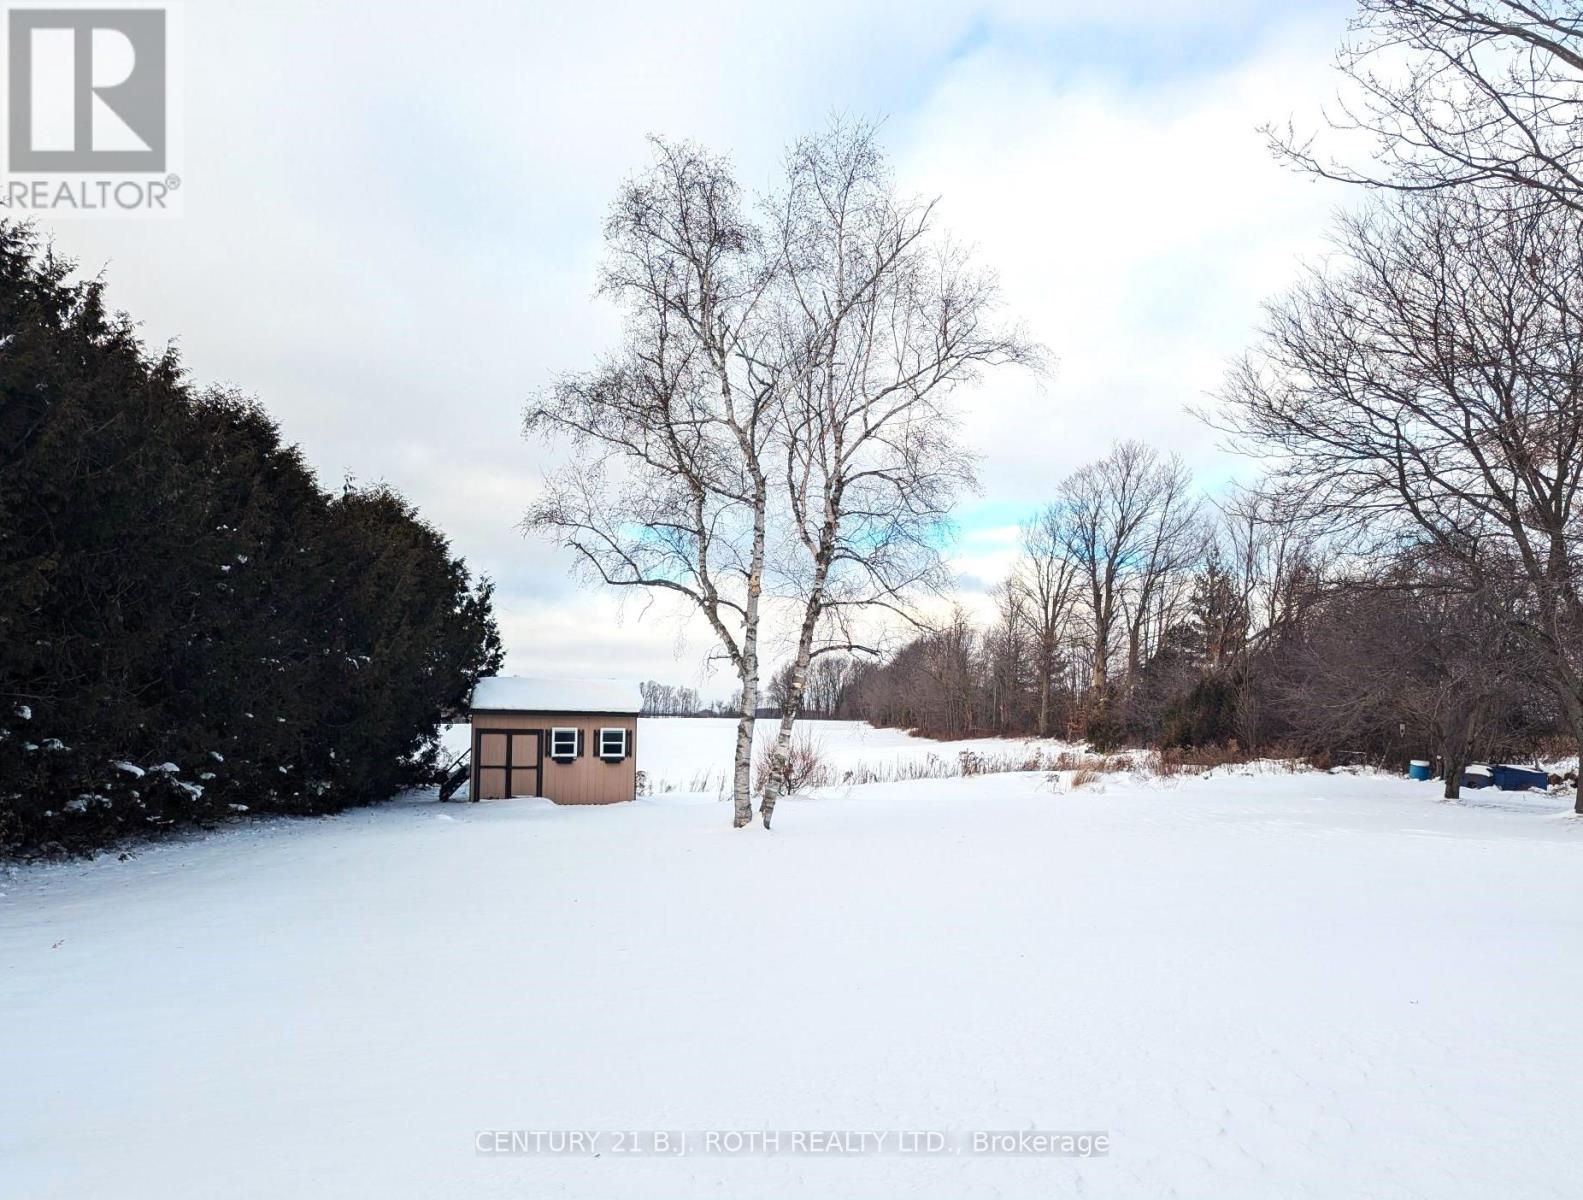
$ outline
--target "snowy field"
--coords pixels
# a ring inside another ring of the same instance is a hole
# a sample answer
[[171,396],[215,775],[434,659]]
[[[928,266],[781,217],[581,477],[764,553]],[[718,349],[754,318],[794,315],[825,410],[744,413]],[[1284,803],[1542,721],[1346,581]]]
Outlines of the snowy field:
[[[962,751],[992,757],[1010,756],[1039,748],[1053,751],[1076,746],[1053,740],[973,739],[943,742],[913,737],[902,731],[876,728],[863,721],[807,721],[798,726],[797,739],[811,744],[823,762],[837,774],[859,769],[888,778],[910,768],[932,775],[959,768]],[[729,790],[737,724],[734,718],[639,718],[636,744],[638,765],[655,795],[686,793],[718,797]],[[451,726],[443,741],[451,756],[468,749],[469,726]],[[778,726],[774,721],[758,721],[755,726],[755,754],[775,738]],[[943,770],[919,770],[937,765]]]
[[[1053,741],[981,739],[941,742],[912,737],[903,731],[876,728],[863,721],[808,721],[800,725],[795,736],[811,745],[821,761],[838,774],[859,768],[888,777],[907,765],[937,764],[942,768],[957,769],[962,751],[994,756],[1020,753],[1030,747],[1058,748],[1064,744]],[[654,793],[701,792],[716,794],[729,789],[729,769],[735,745],[737,721],[727,718],[642,719],[639,726],[638,759]],[[762,721],[755,724],[755,753],[776,738],[778,722]]]
[[[784,802],[775,832],[730,830],[724,804],[684,795],[591,810],[530,800],[440,805],[415,798],[320,821],[271,821],[97,861],[0,873],[0,1197],[883,1197],[1577,1197],[1583,1182],[1576,1151],[1583,1059],[1573,1002],[1583,989],[1583,824],[1545,796],[1445,805],[1433,785],[1361,776],[1266,773],[1164,781],[1114,776],[1098,791],[1054,792],[1040,774],[844,787]],[[615,1131],[766,1131],[891,1131],[939,1131],[1024,1130],[1107,1131],[1109,1155],[1083,1158],[940,1154],[631,1156],[615,1149]],[[597,1157],[479,1154],[480,1131],[601,1130]],[[689,776],[707,730],[690,722],[644,722],[645,770]],[[837,753],[941,753],[893,734],[829,729]]]

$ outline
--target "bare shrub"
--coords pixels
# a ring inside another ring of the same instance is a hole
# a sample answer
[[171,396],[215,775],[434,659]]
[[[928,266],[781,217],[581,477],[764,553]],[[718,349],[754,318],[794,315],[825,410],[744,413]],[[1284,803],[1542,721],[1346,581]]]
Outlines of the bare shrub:
[[1076,791],[1090,787],[1100,782],[1103,773],[1096,765],[1083,765],[1073,772],[1069,785],[1071,790]]
[[1172,747],[1163,749],[1159,752],[1156,769],[1159,774],[1169,777],[1189,772],[1201,772],[1224,766],[1247,761],[1247,756],[1241,753],[1234,742],[1227,746]]
[[1137,770],[1148,765],[1149,759],[1136,759],[1132,754],[1092,754],[1084,752],[1060,751],[1049,758],[1044,766],[1050,771],[1049,780],[1054,789],[1076,791],[1097,785],[1105,775]]
[[773,783],[773,795],[792,795],[829,782],[829,771],[818,748],[807,735],[798,735],[785,748],[784,756],[777,761],[775,743],[768,743],[759,750],[755,767],[756,790],[763,795],[767,786]]

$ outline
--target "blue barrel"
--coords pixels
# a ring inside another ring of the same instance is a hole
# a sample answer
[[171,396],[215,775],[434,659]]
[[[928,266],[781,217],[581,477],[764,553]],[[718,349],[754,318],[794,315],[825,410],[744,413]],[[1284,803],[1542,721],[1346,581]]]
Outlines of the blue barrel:
[[1409,767],[1409,778],[1418,781],[1427,781],[1431,779],[1431,763],[1426,760],[1411,760]]

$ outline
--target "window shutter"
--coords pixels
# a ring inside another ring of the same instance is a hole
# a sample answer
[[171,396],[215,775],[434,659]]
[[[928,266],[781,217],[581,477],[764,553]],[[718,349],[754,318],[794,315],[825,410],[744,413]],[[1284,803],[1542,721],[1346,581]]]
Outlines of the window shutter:
[[576,744],[576,757],[580,758],[584,756],[585,752],[585,732],[580,727],[577,731]]

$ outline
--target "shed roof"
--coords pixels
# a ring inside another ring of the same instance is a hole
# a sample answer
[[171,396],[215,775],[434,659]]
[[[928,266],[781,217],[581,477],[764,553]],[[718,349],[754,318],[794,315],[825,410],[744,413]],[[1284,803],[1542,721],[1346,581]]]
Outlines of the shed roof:
[[471,708],[475,711],[546,712],[636,714],[642,709],[642,695],[638,684],[634,681],[611,679],[565,679],[513,676],[493,676],[479,679],[472,694]]

